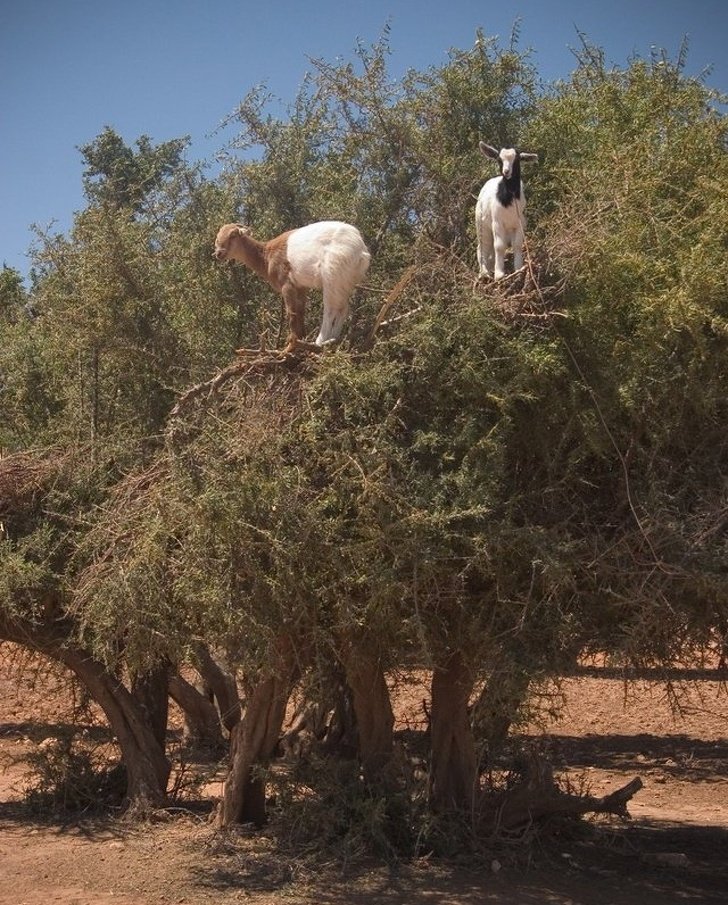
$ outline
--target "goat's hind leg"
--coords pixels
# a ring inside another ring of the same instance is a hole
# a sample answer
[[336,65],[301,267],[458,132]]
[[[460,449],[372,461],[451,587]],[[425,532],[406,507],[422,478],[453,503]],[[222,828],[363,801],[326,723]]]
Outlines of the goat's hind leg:
[[324,288],[323,313],[320,331],[316,340],[316,345],[320,347],[339,338],[349,310],[348,296],[342,293],[327,292]]
[[513,265],[514,273],[522,269],[524,265],[524,255],[523,251],[524,239],[524,234],[520,229],[516,234],[514,238],[512,247],[513,251]]

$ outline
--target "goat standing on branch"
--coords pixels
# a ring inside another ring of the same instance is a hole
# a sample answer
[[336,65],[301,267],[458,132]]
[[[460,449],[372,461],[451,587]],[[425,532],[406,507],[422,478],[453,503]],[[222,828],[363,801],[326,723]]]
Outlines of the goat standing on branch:
[[336,221],[322,221],[288,231],[266,242],[259,242],[251,236],[248,228],[237,223],[221,226],[215,241],[214,257],[219,261],[233,260],[242,262],[282,295],[287,311],[290,332],[286,352],[292,352],[298,344],[307,347],[303,342],[305,309],[308,288],[323,289],[323,319],[315,345],[319,347],[330,341],[338,339],[349,310],[350,297],[367,272],[370,262],[370,254],[359,231],[353,225]]
[[479,147],[482,155],[500,161],[501,175],[490,179],[483,185],[476,204],[475,217],[478,246],[477,256],[480,277],[500,279],[505,275],[504,259],[507,249],[512,247],[515,271],[522,269],[526,201],[520,170],[520,162],[538,161],[537,154],[519,151],[515,148],[504,148],[499,151],[481,141]]

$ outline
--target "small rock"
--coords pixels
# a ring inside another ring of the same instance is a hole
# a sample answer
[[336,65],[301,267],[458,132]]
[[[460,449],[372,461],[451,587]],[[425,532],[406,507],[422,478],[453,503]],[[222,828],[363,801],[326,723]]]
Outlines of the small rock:
[[501,869],[502,865],[497,859],[493,859],[490,866],[493,873],[498,873]]

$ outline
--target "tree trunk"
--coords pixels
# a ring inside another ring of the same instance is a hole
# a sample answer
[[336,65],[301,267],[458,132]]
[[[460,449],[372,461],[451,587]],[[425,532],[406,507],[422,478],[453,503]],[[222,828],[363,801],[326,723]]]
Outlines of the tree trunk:
[[211,689],[217,703],[221,722],[230,733],[241,718],[241,709],[237,686],[233,677],[221,668],[210,652],[206,645],[198,642],[194,647],[194,652],[197,668],[204,680]]
[[343,645],[342,656],[347,682],[351,690],[358,732],[358,749],[365,780],[369,783],[380,783],[384,777],[383,771],[392,755],[394,717],[389,693],[380,659],[373,646],[365,642],[348,642]]
[[477,761],[473,736],[469,720],[468,703],[473,686],[473,679],[461,653],[457,651],[449,655],[443,666],[436,666],[432,676],[430,797],[433,809],[440,811],[472,809],[477,784]]
[[91,659],[86,651],[70,646],[63,646],[56,657],[74,671],[103,710],[121,747],[123,762],[127,772],[127,788],[126,797],[129,811],[144,812],[150,807],[161,807],[166,802],[166,787],[170,771],[170,765],[152,727],[147,722],[146,715],[139,704],[118,678],[110,673],[99,663]]
[[170,765],[141,707],[118,677],[111,673],[85,649],[72,642],[70,628],[60,619],[53,619],[52,623],[38,624],[25,621],[0,618],[0,638],[15,642],[61,662],[72,670],[104,712],[121,748],[123,762],[127,775],[126,803],[130,810],[139,811],[164,805],[166,798],[166,786],[170,771]]
[[165,751],[168,720],[169,704],[168,686],[169,682],[169,668],[167,664],[150,671],[142,673],[134,677],[131,686],[131,693],[146,716],[146,720],[162,750]]
[[281,733],[287,702],[298,673],[298,663],[293,641],[289,635],[283,635],[277,640],[273,653],[271,670],[261,676],[248,699],[245,714],[231,732],[231,748],[230,765],[217,818],[220,827],[238,823],[251,822],[260,827],[266,822],[265,803],[265,780],[260,771],[265,768],[274,754]]
[[329,680],[333,701],[333,706],[323,745],[323,752],[342,758],[349,759],[357,758],[359,751],[359,741],[356,716],[353,701],[353,692],[346,679],[345,671],[341,662],[336,662],[333,666],[332,674]]
[[169,678],[169,694],[175,702],[183,711],[185,718],[184,740],[189,746],[219,752],[225,750],[225,743],[220,726],[220,722],[217,710],[213,703],[202,694],[193,685],[178,674],[172,674]]
[[528,693],[530,678],[526,673],[509,664],[505,664],[500,670],[497,665],[490,671],[489,677],[473,709],[472,717],[478,738],[486,742],[488,758],[491,759],[504,745],[513,722]]

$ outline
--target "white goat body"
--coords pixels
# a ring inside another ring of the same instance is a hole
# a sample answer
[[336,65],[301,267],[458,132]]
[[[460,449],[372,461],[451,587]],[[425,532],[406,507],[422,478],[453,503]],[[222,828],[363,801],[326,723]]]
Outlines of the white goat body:
[[308,289],[323,289],[323,314],[321,327],[316,342],[317,347],[338,338],[348,313],[351,295],[364,277],[370,264],[370,254],[358,229],[350,224],[338,221],[321,221],[286,232],[266,242],[259,242],[252,237],[246,227],[239,224],[226,224],[219,230],[215,243],[214,257],[219,261],[236,260],[248,266],[282,295],[288,314],[290,333],[287,349],[292,350],[304,334],[304,317]]
[[538,159],[536,154],[518,151],[514,148],[504,148],[499,151],[481,141],[479,147],[484,156],[500,160],[501,175],[487,180],[480,191],[475,208],[475,220],[478,245],[477,254],[480,275],[499,280],[505,275],[505,254],[510,247],[513,252],[514,270],[519,270],[523,265],[523,253],[526,199],[520,175],[520,161],[534,161]]

